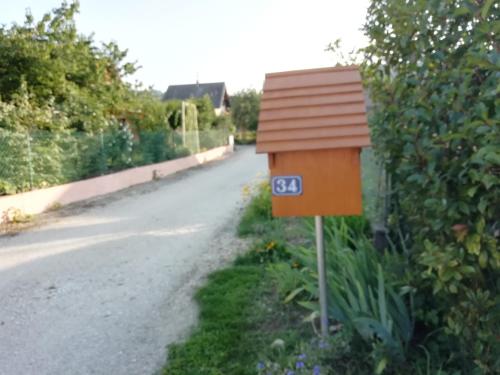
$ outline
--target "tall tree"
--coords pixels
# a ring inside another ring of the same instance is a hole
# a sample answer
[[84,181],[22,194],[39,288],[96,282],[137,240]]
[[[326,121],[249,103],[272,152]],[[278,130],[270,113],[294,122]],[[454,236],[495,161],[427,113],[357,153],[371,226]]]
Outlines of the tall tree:
[[116,44],[110,43],[97,47],[90,36],[78,35],[74,18],[79,9],[79,1],[69,4],[65,2],[58,8],[44,15],[37,23],[28,11],[23,25],[15,24],[9,28],[0,27],[0,98],[5,102],[15,102],[16,98],[27,93],[33,106],[50,106],[67,114],[70,119],[70,126],[81,129],[102,127],[110,116],[118,115],[130,100],[131,87],[122,79],[136,71],[135,64],[124,62],[127,52],[120,50]]
[[257,129],[259,112],[260,110],[260,104],[261,94],[255,90],[251,89],[247,90],[243,90],[238,92],[231,97],[231,112],[234,124],[239,131],[253,131]]

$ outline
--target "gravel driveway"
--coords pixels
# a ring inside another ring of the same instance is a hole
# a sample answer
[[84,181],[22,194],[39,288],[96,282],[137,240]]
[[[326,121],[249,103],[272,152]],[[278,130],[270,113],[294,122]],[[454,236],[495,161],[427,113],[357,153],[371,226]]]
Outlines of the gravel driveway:
[[256,156],[253,148],[245,147],[226,159],[162,180],[132,188],[85,204],[72,207],[48,218],[47,224],[14,236],[0,237],[0,375],[34,374],[38,375],[79,374],[151,374],[160,368],[166,357],[165,346],[185,336],[196,321],[196,308],[191,298],[195,289],[206,274],[231,259],[242,246],[234,236],[237,218],[242,205],[242,187],[267,171],[265,157]]

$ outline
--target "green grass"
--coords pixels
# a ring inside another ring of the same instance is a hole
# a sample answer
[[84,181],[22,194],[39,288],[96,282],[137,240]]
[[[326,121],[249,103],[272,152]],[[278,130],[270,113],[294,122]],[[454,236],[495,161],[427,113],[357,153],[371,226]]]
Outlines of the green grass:
[[276,238],[270,242],[262,238],[271,238],[276,231],[276,224],[270,214],[269,194],[263,185],[246,210],[239,226],[239,233],[243,235],[255,235],[260,238],[250,248],[247,254],[239,258],[229,268],[216,272],[209,276],[207,284],[198,291],[195,297],[200,309],[198,325],[186,342],[169,346],[167,364],[163,370],[163,375],[239,375],[256,374],[256,367],[259,359],[266,356],[272,342],[278,338],[284,340],[289,351],[293,351],[295,345],[300,339],[312,335],[309,326],[302,323],[303,311],[296,306],[283,304],[277,292],[276,281],[267,266],[271,262],[275,261],[287,256],[286,250],[279,244],[282,239]]
[[245,257],[229,268],[212,274],[208,282],[195,296],[200,308],[199,324],[191,336],[185,343],[171,345],[169,349],[168,363],[163,372],[164,375],[209,375],[236,374],[240,375],[255,374],[257,362],[262,354],[277,337],[289,343],[297,342],[301,335],[299,315],[292,309],[280,303],[276,297],[273,280],[264,265],[250,265],[253,261]]
[[[244,211],[238,226],[238,236],[258,235],[270,232],[270,227],[275,225],[272,219],[271,212],[271,193],[266,185],[262,185],[262,186],[258,193],[252,199]],[[251,194],[251,188],[247,194]]]
[[255,144],[256,142],[256,131],[249,131],[243,132],[239,131],[235,133],[235,143],[238,145],[242,145]]
[[263,268],[254,266],[236,266],[210,275],[208,284],[197,293],[196,299],[200,307],[200,324],[186,343],[174,345],[170,348],[168,365],[165,369],[164,374],[177,375],[197,374],[201,375],[230,374],[249,374],[248,369],[255,367],[252,361],[256,356],[253,343],[256,339],[252,328],[254,319],[251,315],[252,311],[252,302],[263,287],[262,282]]

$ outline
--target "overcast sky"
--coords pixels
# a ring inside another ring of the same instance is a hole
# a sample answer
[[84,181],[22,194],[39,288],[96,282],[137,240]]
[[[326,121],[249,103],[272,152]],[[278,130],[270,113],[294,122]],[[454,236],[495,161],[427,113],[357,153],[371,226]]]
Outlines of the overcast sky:
[[[94,39],[98,42],[116,41],[121,49],[128,49],[129,60],[137,61],[142,68],[135,74],[134,79],[163,92],[171,84],[194,83],[198,76],[200,82],[225,81],[230,93],[246,88],[261,89],[265,73],[270,72],[331,66],[334,61],[333,54],[324,51],[328,43],[340,38],[346,51],[364,46],[367,42],[361,30],[364,21],[369,0],[154,0],[80,0],[80,13],[77,17],[77,27],[82,34],[94,33]],[[6,25],[23,21],[25,10],[29,8],[37,21],[46,12],[60,5],[61,0],[0,0],[0,23]]]

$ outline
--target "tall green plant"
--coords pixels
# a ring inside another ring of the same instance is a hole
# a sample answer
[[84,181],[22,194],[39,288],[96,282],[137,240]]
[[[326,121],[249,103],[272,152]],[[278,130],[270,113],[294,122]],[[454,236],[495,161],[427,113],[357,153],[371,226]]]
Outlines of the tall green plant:
[[[379,254],[365,235],[366,221],[362,218],[327,218],[325,226],[326,257],[327,261],[328,303],[328,314],[338,321],[356,331],[368,343],[372,345],[376,372],[382,372],[388,363],[398,363],[406,358],[408,346],[413,335],[413,320],[411,310],[407,306],[410,300],[409,290],[387,266],[400,262],[400,257],[396,254]],[[300,247],[290,251],[302,268],[300,271],[275,265],[274,271],[278,278],[291,281],[287,285],[295,287],[284,301],[295,299],[306,308],[317,311],[318,291],[317,287],[316,254],[313,247]],[[315,233],[311,226],[309,233]]]
[[498,328],[500,324],[499,298],[500,254],[499,250],[500,206],[500,113],[498,109],[498,85],[500,70],[500,4],[494,1],[452,0],[411,1],[395,0],[378,0],[371,3],[365,28],[371,44],[366,50],[364,76],[374,103],[374,114],[370,122],[375,149],[384,162],[392,183],[392,230],[411,235],[413,282],[417,289],[420,302],[419,318],[432,329],[443,327],[449,355],[454,355],[453,365],[469,373],[473,371],[488,372],[499,370]]

